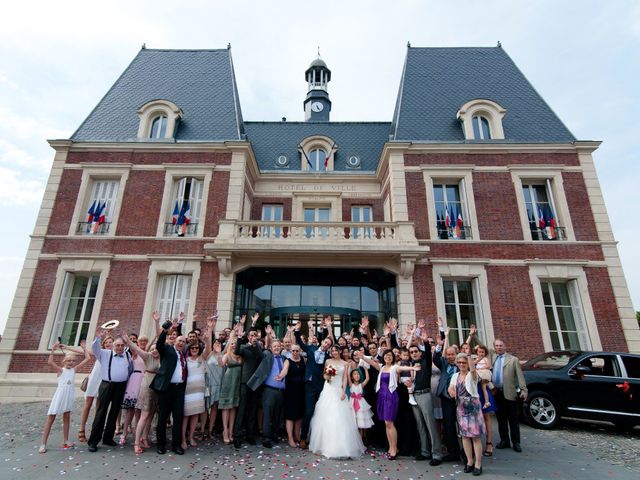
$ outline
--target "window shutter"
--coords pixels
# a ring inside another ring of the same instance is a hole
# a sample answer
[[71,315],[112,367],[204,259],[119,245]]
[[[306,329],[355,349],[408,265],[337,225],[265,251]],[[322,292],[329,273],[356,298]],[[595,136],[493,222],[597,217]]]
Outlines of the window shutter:
[[160,312],[161,322],[163,322],[168,319],[172,319],[172,312],[174,291],[175,289],[176,276],[172,275],[166,275],[161,277],[160,278],[158,306],[158,311]]
[[191,286],[191,276],[185,275],[177,275],[174,299],[173,311],[173,315],[177,317],[180,312],[184,312],[185,316],[187,315],[189,307],[190,292]]
[[189,200],[191,212],[191,223],[199,223],[201,214],[202,207],[203,187],[204,181],[193,178],[191,180],[190,196]]
[[115,205],[117,197],[119,185],[119,180],[97,180],[93,185],[91,198],[87,207],[87,212],[94,201],[102,203],[102,202],[106,202],[106,206],[103,212],[105,216],[106,222],[111,222],[113,213],[115,210]]
[[51,348],[61,333],[64,326],[64,322],[69,304],[70,295],[73,288],[75,276],[72,272],[66,272],[64,280],[61,294],[56,313],[52,335],[49,342],[49,348]]
[[577,281],[573,280],[567,283],[568,292],[574,316],[574,319],[580,345],[583,350],[591,350],[592,348],[584,316],[580,295],[578,290]]

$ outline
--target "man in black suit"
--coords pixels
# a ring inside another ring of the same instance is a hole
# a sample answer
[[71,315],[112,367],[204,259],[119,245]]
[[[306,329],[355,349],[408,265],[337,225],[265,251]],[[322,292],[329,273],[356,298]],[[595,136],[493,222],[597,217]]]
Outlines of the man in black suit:
[[162,454],[166,453],[166,427],[169,413],[172,417],[172,451],[179,455],[185,454],[181,446],[182,425],[184,409],[184,399],[187,373],[186,360],[183,351],[186,341],[185,336],[177,336],[174,346],[167,343],[167,335],[172,324],[170,320],[161,325],[163,329],[157,341],[156,347],[160,357],[160,367],[150,386],[158,395],[158,402],[159,408],[157,430],[157,453]]
[[451,378],[458,368],[455,362],[457,353],[453,347],[447,347],[444,352],[444,358],[441,351],[442,346],[440,341],[433,356],[433,363],[440,369],[441,374],[436,393],[441,400],[443,416],[444,438],[447,449],[447,456],[442,459],[444,461],[459,461],[461,452],[457,434],[457,429],[456,406],[455,399],[452,399],[448,392],[448,388]]
[[[262,359],[262,349],[258,343],[259,333],[253,326],[246,334],[239,338],[236,344],[235,354],[241,356],[243,360],[240,389],[240,403],[238,409],[234,430],[234,446],[240,449],[242,442],[242,437],[243,431],[246,431],[246,439],[249,444],[255,445],[256,441],[256,432],[257,412],[260,395],[260,389],[252,390],[247,384],[256,371]],[[253,317],[253,324],[255,324],[259,315],[257,312]],[[241,323],[244,323],[244,314]]]
[[[324,323],[327,327],[321,333],[321,337],[324,336],[326,331],[327,336],[321,340],[320,346],[307,344],[303,343],[300,331],[301,324],[298,322],[294,330],[295,339],[307,356],[305,375],[305,416],[303,420],[301,432],[301,441],[300,446],[306,449],[310,424],[315,410],[315,406],[318,400],[323,387],[324,381],[323,375],[324,369],[324,364],[328,357],[329,350],[333,344],[332,338],[329,334],[328,326],[331,322],[331,317],[326,315]],[[309,332],[309,337],[312,337],[312,328],[310,325]]]

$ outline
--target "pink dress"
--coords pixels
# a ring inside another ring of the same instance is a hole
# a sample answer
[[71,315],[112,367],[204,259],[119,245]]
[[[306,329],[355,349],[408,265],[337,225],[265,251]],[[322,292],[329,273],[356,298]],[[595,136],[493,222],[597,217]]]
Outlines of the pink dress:
[[145,370],[145,365],[144,361],[140,356],[136,356],[136,358],[132,359],[133,367],[133,371],[128,380],[122,405],[122,409],[131,409],[136,408],[137,401]]

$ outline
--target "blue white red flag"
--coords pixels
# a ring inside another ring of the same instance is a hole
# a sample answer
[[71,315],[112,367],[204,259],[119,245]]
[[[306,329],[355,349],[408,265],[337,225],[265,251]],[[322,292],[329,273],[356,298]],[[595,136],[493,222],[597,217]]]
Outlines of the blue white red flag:
[[174,208],[172,215],[172,224],[175,225],[177,224],[178,218],[180,213],[179,208],[178,200],[176,200]]
[[87,219],[87,223],[91,223],[93,221],[96,205],[96,200],[94,200],[89,209],[87,213],[88,217]]
[[546,226],[546,224],[544,214],[542,209],[539,205],[538,208],[539,222],[539,226],[538,224],[540,230],[544,230]]
[[184,236],[187,231],[187,227],[190,223],[191,219],[190,208],[189,201],[187,201],[182,204],[182,208],[180,209],[180,213],[178,217],[177,224],[180,228],[179,229],[179,236]]

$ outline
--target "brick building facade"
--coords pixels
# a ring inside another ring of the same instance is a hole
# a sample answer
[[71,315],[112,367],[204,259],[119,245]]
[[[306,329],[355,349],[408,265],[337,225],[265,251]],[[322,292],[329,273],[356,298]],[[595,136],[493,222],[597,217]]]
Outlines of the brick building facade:
[[576,140],[527,81],[502,48],[409,48],[391,122],[331,122],[328,86],[332,73],[321,59],[315,59],[306,71],[305,122],[247,122],[242,117],[230,50],[188,51],[143,49],[70,139],[49,141],[56,155],[0,350],[0,396],[18,399],[48,395],[56,381],[44,372],[49,348],[59,335],[69,345],[91,336],[100,324],[115,317],[129,330],[153,335],[152,312],[160,309],[163,318],[218,311],[221,325],[231,324],[242,312],[255,309],[280,332],[293,320],[317,320],[324,312],[333,315],[335,332],[352,328],[366,313],[378,329],[393,315],[403,324],[445,317],[455,342],[464,337],[474,322],[484,343],[502,337],[512,351],[525,359],[545,350],[574,348],[598,350],[640,351],[640,335],[593,163],[597,142]]

